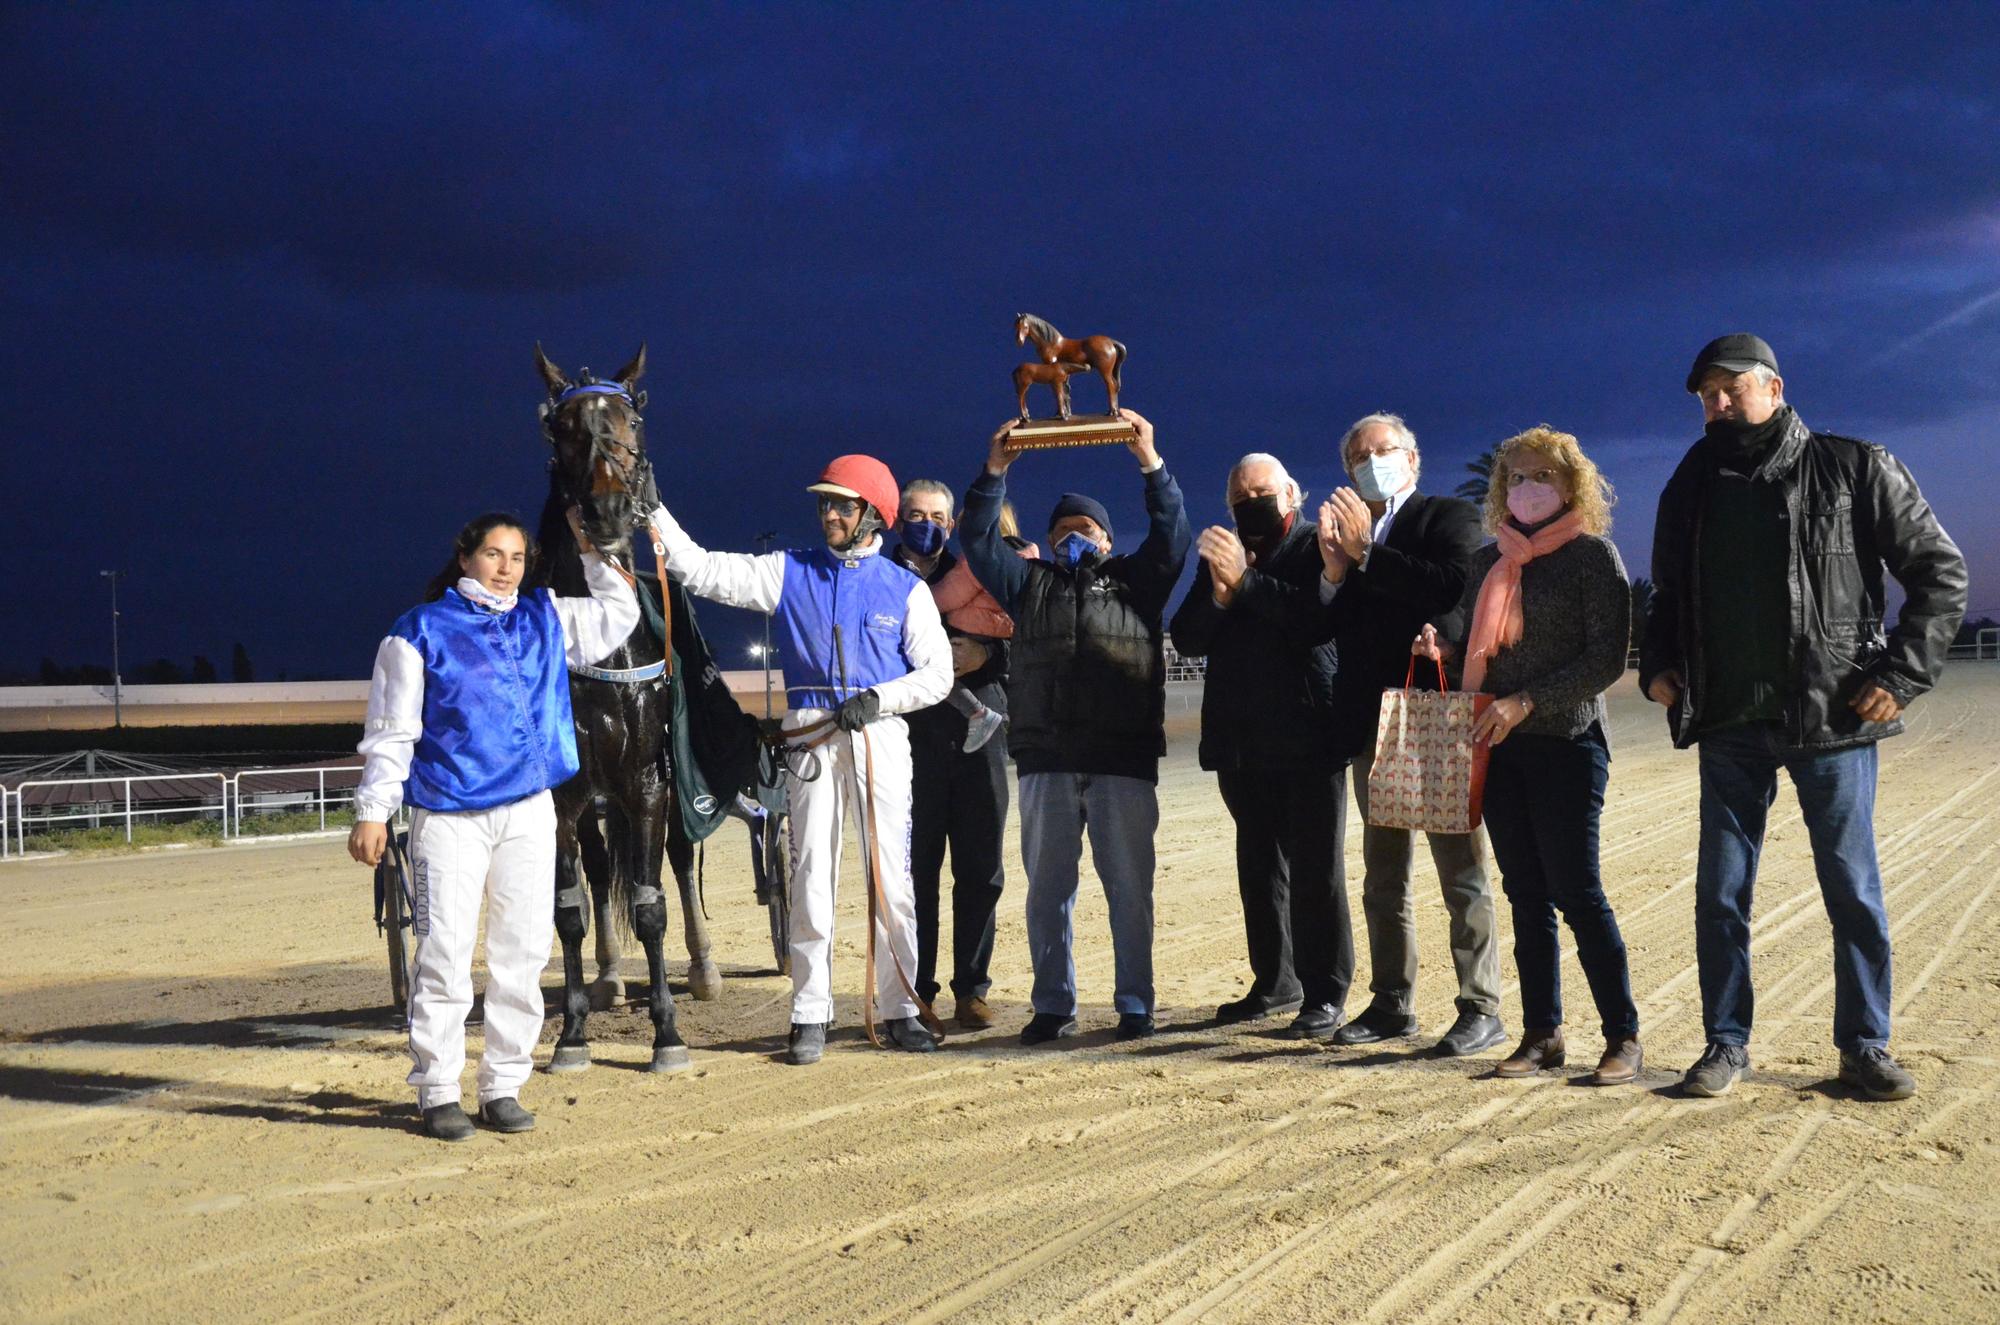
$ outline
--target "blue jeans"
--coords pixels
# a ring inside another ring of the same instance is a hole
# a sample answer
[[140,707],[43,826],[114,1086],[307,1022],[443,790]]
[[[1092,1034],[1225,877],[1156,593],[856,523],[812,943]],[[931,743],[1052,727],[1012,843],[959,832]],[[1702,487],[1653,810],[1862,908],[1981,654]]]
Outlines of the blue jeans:
[[1151,1014],[1155,1008],[1152,957],[1153,920],[1154,834],[1158,820],[1157,786],[1143,779],[1099,774],[1037,773],[1019,777],[1022,849],[1028,881],[1026,926],[1034,975],[1032,1005],[1035,1012],[1072,1017],[1078,1008],[1072,925],[1084,833],[1088,832],[1094,865],[1107,897],[1114,955],[1116,1010],[1121,1014]]
[[1601,884],[1599,831],[1610,756],[1601,731],[1594,727],[1575,739],[1516,733],[1492,748],[1484,801],[1485,824],[1513,918],[1515,955],[1525,1028],[1530,1032],[1562,1025],[1559,912],[1571,930],[1607,1041],[1638,1035],[1638,1013],[1631,993],[1626,946]]
[[1775,799],[1777,771],[1782,767],[1793,781],[1811,844],[1818,881],[1833,931],[1835,984],[1833,1039],[1845,1051],[1886,1046],[1890,1034],[1891,945],[1872,824],[1878,762],[1874,743],[1826,752],[1787,748],[1778,724],[1756,723],[1703,734],[1700,738],[1700,843],[1696,890],[1696,943],[1707,1040],[1746,1047],[1755,1010],[1750,968],[1752,895],[1769,809]]

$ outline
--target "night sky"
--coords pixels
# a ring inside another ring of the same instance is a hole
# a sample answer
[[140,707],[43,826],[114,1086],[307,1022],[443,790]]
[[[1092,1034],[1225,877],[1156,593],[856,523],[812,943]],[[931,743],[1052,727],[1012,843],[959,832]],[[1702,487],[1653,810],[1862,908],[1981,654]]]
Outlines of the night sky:
[[[1222,520],[1224,470],[1243,451],[1277,452],[1316,498],[1340,480],[1335,441],[1349,421],[1376,408],[1404,413],[1423,443],[1426,488],[1449,491],[1491,442],[1543,420],[1577,434],[1620,490],[1615,532],[1632,574],[1646,574],[1657,491],[1701,424],[1682,377],[1705,339],[1751,329],[1775,344],[1793,402],[1811,425],[1884,442],[1908,463],[1971,562],[1973,612],[2000,615],[2000,480],[2000,6],[973,6],[712,8],[602,5],[11,5],[0,10],[0,300],[8,346],[0,475],[0,673],[110,659],[105,567],[125,568],[124,665],[248,648],[259,677],[365,677],[378,638],[438,566],[459,523],[489,506],[537,513],[546,489],[532,346],[606,374],[650,343],[648,441],[668,503],[707,546],[748,550],[758,530],[815,538],[808,484],[831,454],[861,449],[962,491],[1012,404],[1013,314],[1036,311],[1072,336],[1105,331],[1129,345],[1125,402],[1151,417],[1198,526]],[[1139,480],[1127,453],[1101,448],[1024,458],[1009,483],[1032,529],[1065,487],[1099,494],[1128,547],[1142,529]],[[752,618],[715,609],[704,617],[728,665],[746,666]],[[1079,409],[1102,408],[1101,387],[1077,378]]]

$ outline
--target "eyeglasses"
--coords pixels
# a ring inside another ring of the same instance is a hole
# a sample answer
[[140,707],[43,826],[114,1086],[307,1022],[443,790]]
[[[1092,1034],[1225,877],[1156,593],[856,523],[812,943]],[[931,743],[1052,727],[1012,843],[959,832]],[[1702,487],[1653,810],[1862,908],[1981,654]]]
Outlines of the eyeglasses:
[[861,504],[857,499],[836,497],[821,495],[818,503],[822,516],[829,511],[844,519],[852,518],[858,514]]
[[1509,471],[1506,477],[1506,485],[1511,488],[1530,481],[1545,485],[1552,485],[1559,476],[1559,471],[1551,468],[1542,468],[1532,471]]

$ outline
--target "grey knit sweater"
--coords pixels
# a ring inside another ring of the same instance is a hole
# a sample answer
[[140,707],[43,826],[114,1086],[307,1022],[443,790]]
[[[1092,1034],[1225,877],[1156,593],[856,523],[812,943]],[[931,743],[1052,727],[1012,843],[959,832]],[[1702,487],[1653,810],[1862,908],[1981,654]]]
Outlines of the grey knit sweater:
[[[1483,689],[1499,697],[1526,691],[1535,707],[1516,732],[1572,738],[1606,717],[1603,693],[1625,672],[1630,630],[1630,587],[1616,547],[1606,538],[1586,534],[1524,565],[1521,590],[1523,633],[1519,644],[1499,652],[1489,661]],[[1498,545],[1488,543],[1475,554],[1461,604],[1468,634],[1483,579],[1499,558]],[[1463,635],[1455,641],[1457,657],[1463,659],[1467,640]]]

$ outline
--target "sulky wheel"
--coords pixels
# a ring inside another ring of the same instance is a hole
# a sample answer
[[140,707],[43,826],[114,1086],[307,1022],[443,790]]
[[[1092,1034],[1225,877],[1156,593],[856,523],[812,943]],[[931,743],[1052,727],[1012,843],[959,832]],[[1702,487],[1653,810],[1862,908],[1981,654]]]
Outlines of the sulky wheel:
[[413,895],[407,832],[392,833],[389,849],[377,867],[377,888],[382,900],[382,926],[387,942],[391,996],[405,1023],[408,1019],[410,973],[413,962]]
[[791,972],[791,957],[789,944],[790,870],[786,816],[777,812],[766,816],[762,828],[762,851],[767,888],[767,905],[774,956],[778,973],[789,976]]

